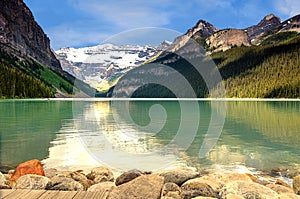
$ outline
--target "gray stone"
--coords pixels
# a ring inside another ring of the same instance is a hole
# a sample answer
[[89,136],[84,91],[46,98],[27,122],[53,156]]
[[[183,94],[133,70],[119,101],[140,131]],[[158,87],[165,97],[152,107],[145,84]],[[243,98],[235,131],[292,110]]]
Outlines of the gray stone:
[[79,172],[72,172],[71,174],[70,172],[70,177],[76,181],[80,181],[79,182],[83,181],[88,180],[86,176],[83,174]]
[[46,177],[51,178],[58,174],[58,173],[57,169],[51,168],[47,169],[44,169],[45,175]]
[[138,170],[134,169],[136,170],[132,170],[125,172],[118,177],[117,176],[115,184],[118,186],[122,184],[126,183],[144,174],[142,171]]
[[27,175],[22,176],[17,180],[15,185],[14,185],[13,189],[24,189],[39,190],[43,190],[47,187],[46,186],[50,181],[50,179],[46,177],[38,175],[31,174],[27,174]]
[[293,189],[296,194],[300,195],[300,175],[299,175],[293,178]]
[[53,190],[70,191],[82,191],[84,190],[84,186],[80,183],[76,181],[71,178],[62,176],[56,176],[50,179],[52,180],[47,184],[46,189],[49,190]]
[[117,186],[112,182],[104,182],[102,183],[96,184],[91,186],[87,191],[94,192],[109,192]]
[[142,175],[129,182],[123,184],[117,187],[111,191],[108,198],[111,199],[145,199],[160,199],[161,193],[162,188],[164,184],[164,178],[158,175]]
[[185,182],[188,180],[195,178],[200,176],[201,175],[197,172],[191,169],[187,168],[175,168],[177,169],[166,170],[159,173],[159,175],[164,177],[165,181],[165,183],[172,182],[180,186]]

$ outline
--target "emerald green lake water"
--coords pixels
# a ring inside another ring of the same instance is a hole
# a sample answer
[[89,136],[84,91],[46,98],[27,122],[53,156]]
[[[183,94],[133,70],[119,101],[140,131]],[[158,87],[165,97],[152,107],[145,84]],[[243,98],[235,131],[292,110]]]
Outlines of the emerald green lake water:
[[[116,168],[126,170],[131,168],[148,169],[156,169],[157,165],[164,167],[166,162],[170,166],[194,166],[198,167],[243,166],[260,170],[271,169],[276,167],[291,168],[300,166],[300,101],[229,101],[223,102],[201,101],[132,101],[128,102],[104,101],[22,100],[2,100],[0,104],[0,163],[13,166],[30,159],[40,159],[47,168],[52,167],[60,169],[84,169],[103,164]],[[222,124],[221,118],[217,110],[217,115],[213,115],[214,103],[222,103],[226,105],[226,110],[223,114],[225,122],[220,135],[214,132],[215,128],[209,129],[212,116]],[[209,147],[208,153],[203,158],[199,153],[204,142],[208,143]]]

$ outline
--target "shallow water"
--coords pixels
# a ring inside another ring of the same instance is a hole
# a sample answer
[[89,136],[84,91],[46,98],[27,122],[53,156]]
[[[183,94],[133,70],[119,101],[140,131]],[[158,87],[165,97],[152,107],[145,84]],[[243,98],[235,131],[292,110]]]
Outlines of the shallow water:
[[243,166],[260,170],[271,169],[277,167],[291,168],[300,166],[300,134],[299,130],[300,114],[300,101],[211,101],[203,100],[199,101],[191,100],[186,101],[164,100],[121,101],[55,100],[2,100],[0,104],[0,163],[13,166],[30,159],[40,159],[46,167],[53,167],[66,170],[81,169],[87,169],[102,164],[118,169],[128,170],[134,168],[149,170],[155,170],[175,166],[188,166],[218,168],[222,167],[237,168]]

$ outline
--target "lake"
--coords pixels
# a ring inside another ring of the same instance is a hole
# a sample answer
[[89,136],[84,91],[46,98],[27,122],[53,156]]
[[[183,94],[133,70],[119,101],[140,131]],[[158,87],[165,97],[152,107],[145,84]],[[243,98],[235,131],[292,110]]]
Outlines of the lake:
[[65,170],[86,169],[103,164],[113,168],[124,170],[135,168],[147,170],[155,170],[175,166],[190,166],[206,168],[218,168],[225,167],[236,168],[243,167],[251,169],[266,170],[278,167],[291,168],[300,166],[300,134],[299,130],[300,114],[300,101],[277,101],[231,100],[227,101],[211,100],[135,100],[131,101],[121,100],[62,100],[49,99],[44,100],[0,100],[0,163],[13,166],[30,159],[41,159],[46,168],[52,167]]

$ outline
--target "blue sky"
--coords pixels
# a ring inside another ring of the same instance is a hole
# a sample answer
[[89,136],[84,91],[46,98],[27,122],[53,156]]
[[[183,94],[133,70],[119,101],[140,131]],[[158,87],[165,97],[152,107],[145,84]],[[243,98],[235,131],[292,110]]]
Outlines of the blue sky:
[[[51,40],[51,46],[56,50],[62,47],[80,47],[99,44],[116,34],[138,28],[149,27],[156,27],[166,29],[174,30],[174,35],[181,33],[185,33],[188,29],[195,25],[199,19],[203,19],[211,23],[219,29],[230,27],[235,28],[244,28],[256,24],[266,15],[272,13],[278,16],[283,20],[300,13],[300,7],[299,0],[197,0],[153,0],[149,1],[143,0],[41,0],[23,0],[33,13],[34,17],[44,30]],[[166,39],[171,40],[171,34]]]

